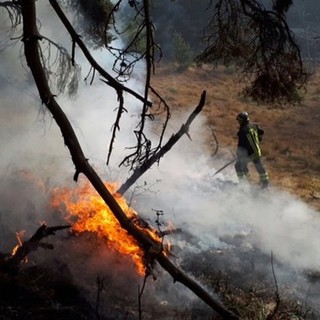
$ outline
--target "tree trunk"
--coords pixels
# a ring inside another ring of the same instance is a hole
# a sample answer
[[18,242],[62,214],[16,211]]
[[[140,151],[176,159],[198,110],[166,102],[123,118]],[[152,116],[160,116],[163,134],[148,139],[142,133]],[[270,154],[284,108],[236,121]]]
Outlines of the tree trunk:
[[25,53],[27,63],[30,68],[39,91],[40,96],[42,101],[50,111],[60,129],[66,145],[69,149],[76,171],[74,177],[76,182],[80,173],[84,174],[102,198],[118,220],[121,226],[129,232],[139,243],[147,253],[150,252],[163,268],[173,277],[174,281],[178,281],[182,283],[195,293],[201,299],[226,319],[239,319],[234,315],[221,304],[210,296],[202,287],[188,277],[181,271],[172,264],[163,251],[161,245],[146,234],[139,230],[134,224],[125,214],[113,196],[108,190],[98,175],[91,166],[84,155],[78,140],[68,119],[54,98],[50,90],[46,76],[41,63],[38,45],[39,36],[36,25],[36,15],[35,0],[23,0],[21,3],[22,7],[23,23],[23,37]]

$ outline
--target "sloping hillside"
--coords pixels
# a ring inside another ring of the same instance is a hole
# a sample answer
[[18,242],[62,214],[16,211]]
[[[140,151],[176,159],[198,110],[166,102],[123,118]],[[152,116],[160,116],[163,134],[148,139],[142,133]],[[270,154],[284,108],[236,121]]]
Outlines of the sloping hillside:
[[[78,235],[70,233],[52,238],[55,250],[50,252],[39,249],[31,255],[29,263],[23,265],[20,274],[0,273],[0,320],[27,319],[133,319],[217,320],[221,318],[191,295],[186,293],[162,272],[161,268],[156,268],[153,280],[149,277],[142,301],[142,317],[139,313],[138,295],[143,281],[133,272],[133,268],[127,260],[106,246],[106,242],[89,233]],[[248,111],[253,121],[258,122],[266,131],[263,143],[266,166],[269,170],[272,185],[297,195],[319,210],[320,179],[317,174],[320,163],[317,143],[319,127],[318,120],[320,113],[317,108],[317,76],[310,83],[305,102],[300,106],[280,107],[256,104],[239,97],[240,88],[232,71],[220,68],[216,70],[202,70],[191,68],[180,74],[171,69],[160,69],[153,79],[153,85],[172,107],[172,113],[179,113],[187,107],[197,106],[202,90],[207,90],[207,103],[203,111],[208,123],[207,146],[212,149],[214,140],[209,127],[213,129],[219,143],[218,153],[212,157],[223,164],[231,158],[236,146],[237,123],[235,119],[238,112],[244,110]],[[307,304],[312,298],[318,303],[320,276],[318,270],[305,270],[300,274],[289,269],[285,276],[281,273],[288,267],[275,260],[272,264],[276,269],[277,279],[273,278],[270,266],[270,255],[256,247],[255,234],[231,233],[219,238],[218,246],[213,241],[208,248],[202,248],[197,233],[190,232],[198,229],[185,211],[182,220],[191,225],[190,229],[183,223],[181,233],[177,232],[172,252],[177,254],[181,268],[205,285],[208,290],[216,292],[225,306],[240,315],[240,320],[270,319],[274,309],[277,314],[272,319],[319,319],[318,315],[313,313]],[[29,215],[35,214],[33,198],[29,197],[26,208]],[[276,286],[277,280],[280,287],[281,302],[278,307]],[[315,248],[311,243],[309,253],[316,257]],[[214,233],[214,219],[210,223],[210,232]],[[301,290],[300,279],[304,280],[305,287]],[[206,220],[205,212],[201,212],[201,220]],[[301,239],[297,237],[292,246],[300,252],[294,245]],[[304,256],[297,255],[296,259],[304,260]],[[49,216],[55,214],[46,207]],[[310,236],[304,241],[309,245]],[[14,188],[15,195],[21,189]],[[34,195],[38,199],[41,193]],[[276,226],[272,223],[269,229]]]
[[248,112],[252,121],[259,123],[266,130],[262,146],[263,148],[265,165],[269,172],[272,185],[288,191],[299,196],[305,201],[316,208],[320,209],[320,149],[318,142],[320,131],[319,125],[320,113],[319,105],[320,97],[320,77],[317,73],[310,79],[304,101],[298,106],[289,105],[285,106],[261,104],[260,105],[240,96],[241,88],[234,70],[221,67],[208,69],[190,68],[182,73],[166,67],[158,69],[153,79],[153,86],[157,88],[175,112],[185,107],[196,105],[203,90],[207,90],[207,103],[203,111],[207,118],[208,124],[213,128],[220,146],[217,156],[223,156],[227,160],[232,158],[232,151],[235,152],[237,140],[236,135],[238,127],[235,117],[239,112],[244,110]]

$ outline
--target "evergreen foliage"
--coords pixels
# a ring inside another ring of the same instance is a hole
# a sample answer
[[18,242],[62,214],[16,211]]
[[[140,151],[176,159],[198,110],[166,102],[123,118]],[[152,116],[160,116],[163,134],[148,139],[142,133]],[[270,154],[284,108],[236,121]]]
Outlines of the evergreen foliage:
[[185,41],[182,37],[180,33],[174,31],[173,35],[174,55],[174,61],[178,63],[181,70],[183,70],[189,67],[192,61],[193,55],[193,53],[189,43]]
[[97,48],[105,45],[111,42],[112,38],[111,34],[109,32],[110,23],[112,23],[109,18],[113,5],[110,0],[64,0],[65,4],[73,9],[76,19],[75,24],[76,28],[81,32],[82,37],[90,47]]

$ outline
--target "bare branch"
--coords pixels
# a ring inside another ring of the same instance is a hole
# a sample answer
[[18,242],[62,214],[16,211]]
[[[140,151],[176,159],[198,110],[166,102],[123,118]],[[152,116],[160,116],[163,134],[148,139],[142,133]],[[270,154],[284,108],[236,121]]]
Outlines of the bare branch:
[[[52,94],[48,85],[44,71],[42,67],[37,44],[38,39],[37,37],[35,0],[24,0],[22,3],[22,9],[24,24],[24,36],[25,54],[27,62],[30,68],[39,91],[40,97],[52,114],[64,137],[65,143],[69,150],[73,161],[76,167],[75,179],[80,173],[84,174],[113,213],[120,224],[128,233],[132,235],[148,254],[158,261],[161,266],[170,273],[175,281],[179,281],[190,289],[200,298],[226,319],[240,319],[236,316],[217,301],[197,283],[188,277],[169,260],[167,254],[156,240],[150,237],[149,234],[143,232],[136,226],[132,220],[127,217],[116,200],[106,187],[92,167],[89,164],[84,155],[78,140],[68,119],[56,101]],[[205,95],[203,92],[201,102],[197,108],[201,110],[205,100]],[[196,115],[191,115],[186,124],[188,126]],[[182,129],[183,132],[187,129]]]
[[113,128],[111,140],[109,145],[109,149],[106,163],[108,166],[111,155],[113,147],[114,142],[116,137],[116,131],[119,130],[120,132],[120,121],[122,113],[127,111],[124,106],[124,101],[123,96],[121,91],[119,92],[118,93],[118,98],[119,104],[118,111],[115,124],[114,123]]
[[276,304],[271,313],[267,316],[266,320],[271,320],[276,314],[279,308],[280,304],[280,296],[279,292],[278,285],[274,269],[273,254],[273,252],[271,252],[271,260],[272,272],[275,284],[275,288],[276,288],[275,292],[275,296]]
[[210,129],[215,142],[215,149],[212,155],[213,156],[215,156],[217,153],[219,149],[219,142],[215,133],[214,130],[213,126],[209,126]]
[[[145,59],[146,65],[146,74],[144,90],[144,101],[148,101],[149,91],[153,91],[150,84],[151,80],[151,76],[155,69],[154,64],[156,50],[161,51],[160,49],[154,41],[153,35],[155,29],[150,18],[150,14],[149,10],[150,4],[149,0],[144,0],[141,4],[134,1],[130,4],[134,11],[135,16],[132,20],[137,24],[136,30],[131,40],[129,40],[125,48],[119,49],[108,47],[109,51],[115,55],[116,59],[114,63],[113,70],[117,72],[120,78],[122,77],[125,81],[130,76],[135,64],[140,60]],[[136,140],[137,142],[135,146],[127,149],[134,149],[134,151],[121,162],[119,166],[124,165],[130,167],[130,169],[141,165],[146,161],[157,151],[159,146],[154,148],[152,147],[151,140],[146,136],[145,129],[146,121],[155,118],[149,111],[149,106],[144,102],[139,116],[140,120],[135,131]],[[143,49],[137,50],[135,49],[140,43]],[[119,31],[115,25],[115,29],[119,35],[124,32]],[[159,145],[163,137],[161,133]],[[118,121],[114,127],[114,129],[117,128]],[[133,59],[128,59],[128,54]],[[114,134],[112,137],[112,142],[114,139]],[[119,64],[120,68],[116,69]],[[162,128],[166,129],[166,125]]]
[[155,153],[146,161],[139,167],[135,169],[133,173],[119,189],[117,192],[120,194],[124,194],[136,180],[152,166],[156,162],[160,161],[160,158],[164,156],[173,146],[184,134],[188,135],[189,127],[196,116],[200,113],[203,108],[205,104],[206,95],[206,91],[204,91],[201,96],[199,104],[191,114],[185,124],[183,124],[178,132],[171,137],[168,141],[159,151]]
[[70,225],[64,226],[47,227],[45,223],[43,223],[29,240],[24,242],[15,250],[14,254],[10,255],[1,265],[1,268],[8,272],[12,272],[14,273],[18,272],[21,263],[31,252],[36,250],[40,247],[47,249],[53,249],[53,246],[49,244],[44,244],[39,242],[44,238],[50,235],[54,235],[57,231],[72,227]]
[[76,32],[63,12],[60,7],[56,0],[48,0],[54,9],[71,36],[73,41],[78,45],[87,59],[94,69],[98,71],[102,77],[106,79],[107,83],[117,91],[124,91],[130,94],[139,100],[145,103],[149,106],[152,106],[151,102],[147,101],[137,93],[131,89],[124,86],[116,80],[100,66],[92,56],[87,48],[79,36]]

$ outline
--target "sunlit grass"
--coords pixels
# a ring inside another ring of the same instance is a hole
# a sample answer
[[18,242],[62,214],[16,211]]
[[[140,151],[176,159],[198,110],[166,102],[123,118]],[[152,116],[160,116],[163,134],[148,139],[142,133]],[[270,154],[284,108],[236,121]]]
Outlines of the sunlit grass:
[[197,105],[202,91],[206,90],[207,98],[203,113],[207,118],[208,124],[214,126],[217,137],[221,144],[235,150],[237,126],[235,119],[236,114],[244,110],[248,112],[253,122],[257,122],[266,130],[262,145],[265,163],[272,177],[272,184],[301,196],[304,200],[312,203],[316,208],[320,209],[320,202],[315,202],[313,198],[307,196],[313,190],[318,193],[320,178],[320,149],[319,145],[320,129],[320,110],[318,102],[320,98],[320,74],[316,73],[310,80],[304,100],[300,106],[285,105],[281,106],[254,103],[250,99],[240,96],[242,84],[237,82],[238,76],[234,68],[225,68],[221,66],[217,68],[207,67],[203,69],[192,67],[182,73],[175,73],[169,68],[165,71],[158,72],[153,78],[153,86],[159,89],[163,95],[168,97],[176,112],[180,113],[185,108]]

